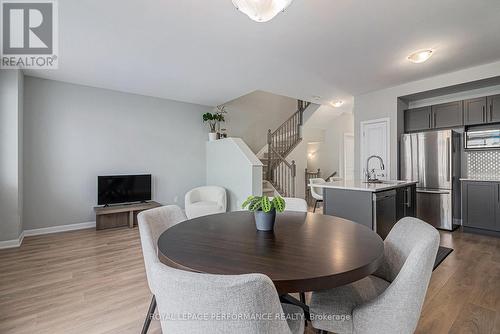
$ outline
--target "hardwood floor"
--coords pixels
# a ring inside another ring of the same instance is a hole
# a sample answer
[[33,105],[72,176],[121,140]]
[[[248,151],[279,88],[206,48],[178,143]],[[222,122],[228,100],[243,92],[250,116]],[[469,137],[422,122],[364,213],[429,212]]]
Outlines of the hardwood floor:
[[[147,285],[137,229],[123,228],[103,231],[85,230],[26,238],[19,249],[0,250],[0,333],[139,333],[151,298]],[[500,334],[500,239],[496,238],[458,232],[451,233],[442,232],[442,245],[456,249],[433,274],[419,324],[417,333],[491,333]],[[149,333],[162,333],[158,321],[153,320]],[[306,333],[314,333],[309,325]]]

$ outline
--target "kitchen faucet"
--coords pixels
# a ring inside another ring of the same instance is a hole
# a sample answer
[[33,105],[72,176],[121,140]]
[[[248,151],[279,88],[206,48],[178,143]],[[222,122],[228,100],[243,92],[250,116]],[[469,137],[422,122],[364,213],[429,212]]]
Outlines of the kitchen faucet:
[[[374,181],[376,180],[376,176],[375,175],[372,179],[369,169],[369,163],[372,158],[376,158],[379,159],[380,163],[380,168],[381,170],[385,170],[385,166],[383,160],[380,156],[376,155],[372,155],[368,157],[366,161],[366,175],[365,173],[366,178],[366,182]],[[373,174],[375,174],[374,170],[373,169]]]

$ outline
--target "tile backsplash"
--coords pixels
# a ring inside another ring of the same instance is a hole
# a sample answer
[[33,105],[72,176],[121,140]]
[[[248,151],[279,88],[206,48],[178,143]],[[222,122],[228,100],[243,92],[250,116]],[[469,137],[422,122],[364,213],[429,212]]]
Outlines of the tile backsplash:
[[467,152],[467,162],[468,178],[500,178],[500,151],[471,151]]

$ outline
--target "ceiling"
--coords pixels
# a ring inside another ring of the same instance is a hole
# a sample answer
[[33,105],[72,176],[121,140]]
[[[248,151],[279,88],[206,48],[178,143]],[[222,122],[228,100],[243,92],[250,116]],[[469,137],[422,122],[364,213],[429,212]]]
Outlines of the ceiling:
[[[29,75],[98,87],[207,105],[217,105],[258,89],[324,104],[335,99],[349,99],[354,95],[468,67],[500,60],[500,0],[430,0],[412,1],[390,0],[295,0],[287,10],[268,23],[256,23],[237,11],[229,0],[148,0],[134,1],[112,0],[59,0],[59,70],[26,70]],[[435,55],[424,64],[412,64],[405,59],[408,54],[421,48],[436,48]]]

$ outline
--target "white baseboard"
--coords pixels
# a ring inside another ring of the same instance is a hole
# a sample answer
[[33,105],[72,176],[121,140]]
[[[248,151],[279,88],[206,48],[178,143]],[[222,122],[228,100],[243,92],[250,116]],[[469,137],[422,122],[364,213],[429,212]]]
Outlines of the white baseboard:
[[24,238],[24,230],[20,235],[18,239],[2,241],[0,241],[0,249],[2,249],[15,248],[20,246]]
[[26,230],[24,232],[24,236],[33,236],[47,234],[63,232],[83,229],[94,228],[96,227],[96,221],[91,221],[93,222],[89,222],[72,224],[43,228]]

